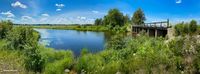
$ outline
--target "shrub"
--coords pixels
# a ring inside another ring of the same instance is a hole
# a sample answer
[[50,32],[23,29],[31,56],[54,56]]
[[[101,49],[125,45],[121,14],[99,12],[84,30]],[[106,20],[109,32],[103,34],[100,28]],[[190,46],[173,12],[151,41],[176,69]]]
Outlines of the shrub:
[[70,70],[72,68],[73,64],[73,58],[71,57],[66,57],[66,58],[56,61],[52,63],[48,63],[45,68],[44,73],[45,74],[64,74],[66,69]]
[[195,20],[192,20],[189,24],[187,23],[180,23],[175,25],[175,29],[176,35],[181,35],[192,34],[196,33],[196,32],[198,28],[197,23]]
[[88,55],[81,56],[78,60],[76,67],[76,69],[78,72],[79,73],[86,73],[93,74],[101,72],[103,64],[104,64],[103,59],[103,58],[97,55],[87,54]]
[[10,31],[12,29],[13,23],[12,22],[8,20],[9,21],[1,21],[0,24],[0,39],[5,38],[8,31]]
[[25,66],[28,71],[39,72],[41,72],[44,66],[45,61],[44,58],[43,58],[38,50],[38,45],[39,35],[36,31],[29,27],[17,27],[13,28],[11,31],[10,30],[6,36],[6,40],[8,41],[8,44],[5,46],[9,49],[22,51],[22,53],[27,57],[23,60],[25,61]]
[[17,27],[13,28],[11,31],[10,30],[6,36],[6,39],[8,42],[7,48],[15,50],[22,50],[26,49],[25,46],[37,47],[39,38],[39,36],[40,38],[39,33],[36,32],[36,31],[29,27]]
[[198,28],[197,23],[195,20],[192,20],[189,25],[190,33],[195,33],[197,30],[197,26]]
[[177,37],[179,35],[183,35],[184,27],[184,23],[178,23],[180,24],[176,24],[175,26],[175,30]]
[[114,35],[111,39],[106,45],[106,48],[109,49],[119,50],[125,48],[126,46],[126,42],[125,38],[123,34],[117,34],[119,35]]
[[88,54],[90,52],[85,48],[84,47],[81,51],[80,55],[82,56]]
[[[68,51],[57,51],[49,49],[45,49],[44,47],[43,51],[45,52],[42,52],[42,56],[45,56],[46,60],[46,63],[43,73],[48,74],[56,74],[54,73],[59,74],[63,74],[65,70],[65,69],[69,69],[69,71],[72,67],[74,63],[74,59],[72,51],[66,50]],[[50,52],[46,52],[46,51],[50,50]]]
[[26,57],[24,60],[25,60],[25,66],[28,71],[32,71],[36,73],[38,72],[42,72],[43,68],[44,68],[45,60],[41,55],[39,51],[38,53],[38,49],[31,47],[26,47],[26,50],[28,50],[24,53]]
[[194,36],[184,36],[186,37],[181,37],[174,40],[173,43],[170,43],[169,46],[172,51],[175,58],[178,57],[178,61],[176,60],[173,61],[178,63],[175,65],[178,67],[176,68],[180,71],[183,71],[185,73],[199,73],[199,60],[198,62],[199,58],[199,46],[200,48],[199,38]]

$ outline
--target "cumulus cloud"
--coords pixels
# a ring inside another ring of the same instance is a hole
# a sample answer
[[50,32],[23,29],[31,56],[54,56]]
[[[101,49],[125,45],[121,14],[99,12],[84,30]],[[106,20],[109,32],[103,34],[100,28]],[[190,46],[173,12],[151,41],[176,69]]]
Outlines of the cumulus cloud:
[[37,21],[32,17],[30,16],[21,16],[21,18],[20,23],[27,24],[35,24],[39,22]]
[[81,20],[86,20],[88,18],[81,16],[76,17]]
[[15,21],[15,19],[7,17],[7,18],[4,19],[8,20]]
[[25,8],[23,9],[27,8],[27,6],[18,1],[16,1],[16,2],[11,4],[11,6],[16,7]]
[[182,3],[182,0],[176,0],[177,5],[178,4]]
[[15,17],[15,15],[10,11],[6,11],[8,12],[3,12],[0,14],[7,16],[9,18]]
[[63,9],[56,9],[56,11],[61,11]]
[[63,4],[55,4],[55,6],[60,8],[66,6]]
[[98,11],[91,11],[96,14],[100,12]]
[[41,14],[41,16],[48,17],[49,17],[49,14],[43,13],[45,14]]
[[29,16],[22,16],[21,19],[24,20],[33,20],[33,18]]

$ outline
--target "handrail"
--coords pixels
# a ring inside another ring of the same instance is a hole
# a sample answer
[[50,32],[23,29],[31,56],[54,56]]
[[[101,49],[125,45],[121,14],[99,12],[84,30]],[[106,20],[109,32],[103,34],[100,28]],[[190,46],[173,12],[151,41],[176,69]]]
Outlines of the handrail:
[[[147,23],[142,24],[144,25],[138,25],[136,26],[147,27],[156,27],[167,28],[171,27],[169,24],[169,19],[166,20],[168,21],[155,22]],[[157,25],[158,24],[160,25]]]

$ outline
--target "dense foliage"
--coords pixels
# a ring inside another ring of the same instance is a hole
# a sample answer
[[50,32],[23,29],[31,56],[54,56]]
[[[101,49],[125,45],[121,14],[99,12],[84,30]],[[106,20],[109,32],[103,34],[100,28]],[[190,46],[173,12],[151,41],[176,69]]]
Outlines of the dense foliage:
[[108,12],[108,14],[102,18],[98,19],[95,20],[95,25],[101,25],[104,26],[102,25],[106,26],[109,30],[115,30],[113,31],[118,30],[119,30],[126,25],[126,24],[130,22],[129,16],[127,15],[125,15],[117,9],[110,9]]
[[137,11],[133,14],[132,19],[132,23],[136,25],[140,25],[144,24],[145,19],[146,20],[144,12],[143,13],[142,9],[138,8],[140,9],[136,10]]
[[[122,48],[114,49],[119,46],[118,45],[114,46],[109,46],[108,49],[101,52],[97,54],[90,54],[84,55],[79,58],[77,66],[76,65],[77,72],[81,73],[96,74],[107,74],[122,73],[132,74],[137,73],[135,74],[141,73],[148,74],[146,73],[155,74],[159,74],[157,73],[164,74],[175,74],[184,73],[188,74],[199,73],[199,62],[200,64],[199,57],[199,50],[200,45],[199,41],[199,37],[186,36],[186,37],[181,38],[177,38],[171,41],[167,42],[166,42],[164,38],[151,38],[144,36],[138,36],[140,37],[132,38],[127,38],[121,39],[126,41],[126,43]],[[115,44],[122,44],[125,42],[121,41],[115,40],[117,43]]]
[[0,24],[0,39],[5,38],[6,35],[9,30],[11,30],[13,25],[11,21],[1,21]]
[[36,31],[29,27],[16,27],[14,28],[8,32],[7,36],[6,34],[6,39],[8,43],[7,42],[6,49],[16,50],[17,51],[22,51],[23,55],[24,55],[27,57],[23,60],[25,60],[25,65],[26,69],[32,71],[37,72],[41,72],[43,68],[44,60],[40,54],[39,55],[38,49],[38,45],[39,35]]
[[102,19],[96,19],[94,24],[97,25],[102,25],[103,24],[102,21],[103,23]]
[[194,20],[193,20],[189,23],[180,23],[175,25],[175,29],[176,35],[180,35],[193,34],[197,33],[198,25],[197,27],[197,22]]
[[36,32],[36,31],[29,27],[17,27],[15,28],[14,28],[8,32],[8,34],[6,36],[6,40],[9,42],[7,46],[9,49],[17,50],[20,49],[18,50],[23,50],[27,48],[25,47],[37,47],[39,38],[39,33]]

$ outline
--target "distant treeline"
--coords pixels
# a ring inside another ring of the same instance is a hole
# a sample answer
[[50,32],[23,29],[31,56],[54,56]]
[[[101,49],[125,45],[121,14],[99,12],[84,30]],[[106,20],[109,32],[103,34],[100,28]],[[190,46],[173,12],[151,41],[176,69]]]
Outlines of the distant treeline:
[[75,26],[79,25],[90,26],[94,24],[15,24],[13,25],[26,26],[67,26],[65,25],[70,26]]

